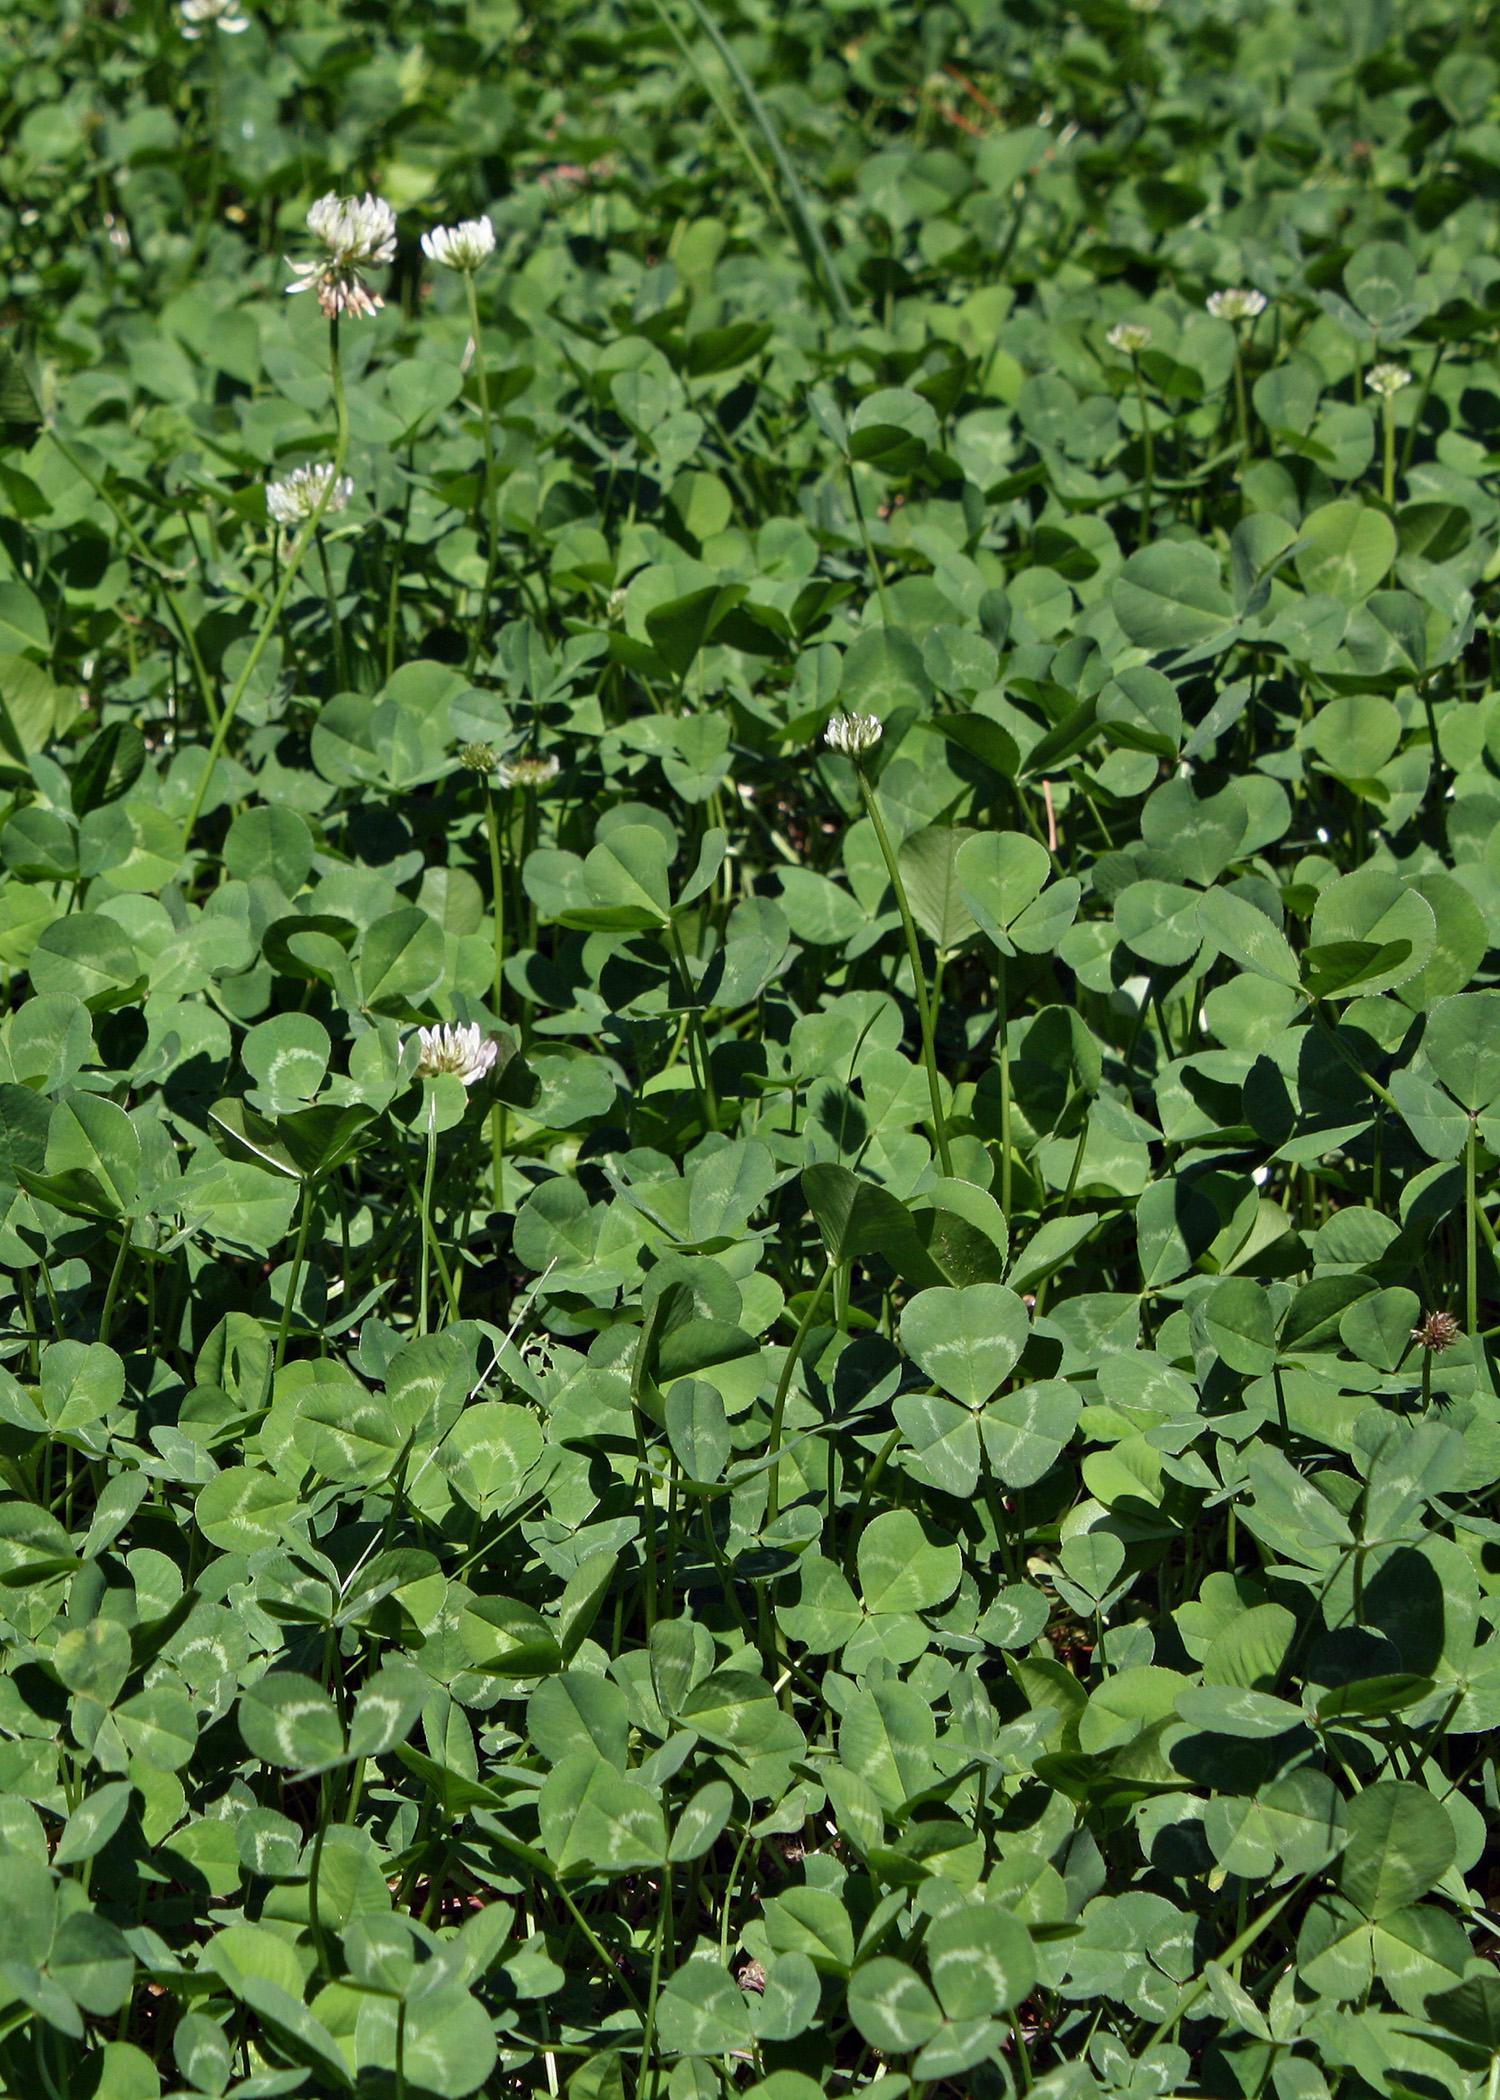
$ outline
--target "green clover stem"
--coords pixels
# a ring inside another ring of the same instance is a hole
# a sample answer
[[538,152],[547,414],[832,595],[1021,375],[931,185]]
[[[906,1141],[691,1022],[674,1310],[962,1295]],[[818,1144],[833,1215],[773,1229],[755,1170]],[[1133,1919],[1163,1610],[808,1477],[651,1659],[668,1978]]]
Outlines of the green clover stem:
[[719,1106],[713,1079],[707,1041],[696,999],[696,989],[676,920],[669,918],[667,922],[668,941],[683,982],[684,998],[689,1001],[688,1016],[690,1053],[706,1125],[711,1132],[719,1129]]
[[1476,1182],[1476,1118],[1471,1114],[1468,1121],[1464,1155],[1465,1201],[1465,1298],[1467,1331],[1471,1337],[1479,1337],[1476,1216],[1478,1208]]
[[1236,430],[1242,466],[1248,466],[1250,453],[1249,420],[1240,331],[1236,327],[1234,335],[1234,349],[1233,372],[1236,414]]
[[[493,1004],[495,1023],[499,1026],[503,1018],[505,919],[505,876],[501,829],[492,784],[485,782],[486,825],[493,898],[494,943]],[[506,1120],[504,1104],[496,1100],[491,1109],[492,1185],[493,1204],[496,1210],[503,1209]]]
[[334,664],[336,684],[340,692],[349,688],[349,674],[344,631],[338,603],[338,596],[331,573],[325,537],[320,527],[314,534],[329,615],[334,647]]
[[336,440],[331,470],[314,508],[294,540],[277,587],[253,643],[217,723],[182,836],[181,853],[186,857],[214,774],[236,716],[259,663],[278,626],[281,614],[303,559],[342,476],[349,443],[349,422],[339,348],[339,324],[337,315],[330,320],[330,364],[336,416]]
[[434,1230],[432,1220],[432,1204],[437,1148],[437,1098],[435,1090],[429,1090],[426,1142],[426,1159],[420,1205],[421,1223],[421,1248],[419,1278],[418,1335],[425,1335],[428,1331],[430,1255],[434,1244]]
[[1012,1097],[1008,1031],[1008,993],[1005,956],[1001,955],[997,957],[998,1066],[1000,1097],[1000,1147],[1001,1151],[1000,1196],[1001,1210],[1009,1226],[1012,1200]]
[[774,1523],[779,1513],[779,1468],[785,1408],[793,1374],[821,1302],[836,1272],[838,1264],[830,1257],[818,1282],[811,1293],[783,1362],[773,1401],[767,1450],[769,1472],[767,1524]]
[[918,937],[898,862],[879,807],[878,799],[860,763],[856,759],[855,772],[864,806],[869,817],[891,882],[905,936],[911,966],[920,1027],[923,1061],[926,1069],[936,1148],[943,1176],[952,1178],[953,1170],[936,1061],[933,1015]]
[[151,553],[133,522],[103,482],[52,426],[47,432],[51,443],[111,512],[124,533],[137,557],[154,576],[193,668],[194,675],[209,723],[216,728],[219,718],[219,709],[213,686],[192,627],[163,567]]
[[484,355],[474,271],[464,272],[470,333],[474,348],[474,362],[479,398],[484,464],[483,506],[486,528],[486,565],[478,615],[471,638],[468,662],[472,669],[488,631],[490,607],[499,553],[498,495],[490,397]]
[[1139,354],[1132,351],[1132,364],[1140,412],[1143,450],[1142,504],[1139,526],[1139,544],[1145,546],[1151,535],[1155,457],[1155,441]]
[[846,476],[859,533],[873,577],[880,602],[882,624],[888,626],[892,624],[889,604],[883,572],[871,535],[851,462],[846,458],[844,463]]
[[301,1188],[299,1221],[290,1269],[274,1351],[274,1370],[281,1368],[299,1289],[312,1213],[313,1179],[310,1175],[304,1177]]

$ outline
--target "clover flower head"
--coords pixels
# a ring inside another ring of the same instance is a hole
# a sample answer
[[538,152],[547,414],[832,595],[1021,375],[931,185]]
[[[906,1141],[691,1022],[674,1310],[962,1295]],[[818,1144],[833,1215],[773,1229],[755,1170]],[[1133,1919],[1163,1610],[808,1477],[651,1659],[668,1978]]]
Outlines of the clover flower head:
[[1106,339],[1111,347],[1127,355],[1135,356],[1151,345],[1152,335],[1150,328],[1144,324],[1132,322],[1119,322],[1109,329]]
[[463,221],[453,226],[439,226],[422,235],[421,248],[430,260],[442,266],[465,273],[476,272],[495,248],[495,233],[488,215]]
[[1366,376],[1371,391],[1389,400],[1400,390],[1412,383],[1413,375],[1409,369],[1394,362],[1381,362],[1372,366]]
[[1411,1336],[1421,1348],[1433,1353],[1441,1353],[1455,1344],[1461,1337],[1462,1330],[1456,1317],[1451,1313],[1444,1311],[1428,1311],[1411,1331]]
[[327,516],[345,509],[354,491],[354,480],[348,475],[336,476],[332,462],[300,467],[282,480],[268,483],[266,493],[267,508],[273,520],[281,527],[289,529],[308,520],[317,512]]
[[470,742],[462,745],[458,753],[459,763],[465,768],[479,774],[494,772],[500,756],[493,746],[485,742]]
[[557,778],[560,771],[560,761],[554,754],[546,757],[522,756],[499,764],[497,776],[502,787],[509,789],[519,787],[532,791],[538,790]]
[[390,263],[396,253],[396,218],[391,205],[369,193],[360,197],[341,197],[332,191],[316,201],[307,214],[307,225],[326,253],[300,263],[287,258],[295,280],[285,288],[289,294],[315,289],[323,312],[331,319],[347,313],[354,317],[371,316],[385,304],[379,294],[370,290],[361,273],[368,267]]
[[1252,288],[1226,288],[1211,293],[1206,302],[1207,310],[1213,317],[1234,322],[1254,319],[1265,311],[1268,302],[1264,293]]
[[881,739],[884,730],[881,721],[874,715],[839,713],[830,720],[824,731],[824,741],[832,750],[856,759],[876,747]]
[[241,33],[250,27],[249,17],[242,13],[237,0],[178,0],[183,36],[189,40],[200,38],[210,29],[217,28],[229,34]]
[[457,1077],[467,1089],[491,1072],[498,1054],[498,1045],[493,1038],[485,1036],[477,1023],[442,1025],[418,1028],[419,1054],[416,1073],[426,1079],[449,1073]]

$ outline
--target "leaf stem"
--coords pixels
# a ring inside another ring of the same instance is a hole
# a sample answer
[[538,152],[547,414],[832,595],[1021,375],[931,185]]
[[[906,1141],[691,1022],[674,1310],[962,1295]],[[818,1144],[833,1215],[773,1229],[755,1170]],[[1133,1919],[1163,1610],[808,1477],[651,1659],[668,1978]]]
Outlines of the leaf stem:
[[210,725],[216,727],[219,717],[218,703],[194,633],[162,566],[151,553],[131,519],[112,495],[103,481],[95,476],[54,427],[49,426],[47,434],[56,448],[111,512],[121,527],[138,557],[154,575],[189,658]]
[[1472,1113],[1469,1118],[1465,1144],[1464,1166],[1465,1182],[1465,1297],[1467,1330],[1470,1336],[1479,1339],[1477,1256],[1476,1121]]
[[770,1463],[766,1521],[768,1525],[775,1522],[779,1512],[779,1467],[785,1407],[793,1374],[819,1307],[839,1264],[829,1256],[823,1272],[808,1301],[784,1360],[773,1400],[767,1450]]
[[845,473],[858,528],[880,601],[882,625],[888,626],[892,624],[889,604],[883,571],[872,540],[853,469],[853,463],[847,457],[844,462]]
[[320,527],[314,533],[333,638],[335,678],[339,691],[347,691],[349,687],[349,673],[344,632],[328,557],[325,536]]
[[1000,1144],[1001,1148],[1000,1189],[1001,1211],[1009,1227],[1012,1203],[1012,1107],[1008,1031],[1008,997],[1006,957],[997,955],[998,1064],[1000,1095]]
[[[1317,1870],[1311,1870],[1300,1877],[1293,1885],[1262,1911],[1241,1931],[1219,1959],[1221,1967],[1236,1970],[1244,1954],[1292,1901],[1315,1877]],[[1187,1985],[1175,2011],[1164,2018],[1150,2036],[1137,2060],[1143,2059],[1183,2021],[1189,2009],[1208,1988],[1207,1975],[1201,1974]]]
[[115,1305],[129,1250],[133,1220],[124,1217],[120,1221],[121,1233],[119,1245],[108,1282],[105,1299],[101,1315],[98,1340],[102,1344],[108,1342],[112,1326]]
[[308,1174],[302,1181],[299,1221],[288,1282],[274,1351],[273,1368],[278,1371],[281,1367],[299,1289],[312,1211],[312,1177]]
[[684,996],[688,1003],[689,1031],[704,1117],[709,1130],[716,1132],[719,1128],[719,1106],[713,1079],[706,1036],[696,1001],[696,988],[689,970],[687,956],[676,921],[669,917],[667,923],[668,939],[683,982]]

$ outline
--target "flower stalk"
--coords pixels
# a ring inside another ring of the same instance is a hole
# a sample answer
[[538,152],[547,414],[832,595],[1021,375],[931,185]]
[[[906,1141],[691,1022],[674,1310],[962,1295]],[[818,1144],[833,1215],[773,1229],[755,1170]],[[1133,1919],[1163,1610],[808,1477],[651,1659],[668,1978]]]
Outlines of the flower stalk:
[[[502,834],[492,784],[485,780],[486,822],[493,900],[494,953],[493,962],[493,1012],[497,1027],[501,1025],[503,1016],[505,932],[505,873],[502,849]],[[497,1100],[491,1108],[492,1190],[493,1205],[496,1211],[504,1209],[504,1158],[506,1138],[505,1105]]]
[[825,740],[830,747],[851,759],[862,803],[870,820],[892,886],[910,960],[920,1028],[922,1061],[926,1070],[935,1144],[943,1176],[951,1178],[953,1170],[937,1066],[933,1012],[918,935],[896,854],[883,819],[878,798],[867,775],[864,759],[880,740],[883,725],[873,716],[835,715],[825,731]]
[[1114,325],[1108,332],[1107,340],[1110,346],[1130,358],[1141,422],[1142,452],[1142,499],[1137,543],[1143,547],[1150,537],[1153,502],[1155,456],[1154,434],[1140,361],[1141,352],[1149,347],[1152,340],[1151,329],[1142,323],[1122,322]]
[[434,1239],[434,1228],[432,1215],[437,1147],[437,1093],[429,1087],[426,1138],[426,1155],[420,1207],[421,1221],[421,1242],[417,1334],[424,1337],[429,1331],[429,1292],[430,1262]]
[[1398,392],[1412,383],[1412,374],[1408,369],[1392,362],[1381,362],[1372,366],[1366,376],[1368,388],[1380,397],[1382,404],[1383,456],[1382,497],[1387,506],[1394,507],[1397,471],[1395,397]]
[[482,504],[486,536],[486,564],[478,614],[471,637],[468,665],[472,668],[488,635],[491,600],[498,563],[498,494],[490,396],[482,340],[474,272],[466,271],[464,275],[479,401],[483,451],[484,486]]
[[342,480],[350,433],[339,346],[339,321],[337,312],[329,318],[329,354],[336,419],[336,438],[333,458],[323,486],[289,548],[280,579],[243,666],[219,716],[182,834],[181,853],[186,857],[214,775],[239,708],[279,622],[285,603],[322,516],[333,505]]
[[1233,378],[1235,398],[1237,435],[1242,467],[1249,465],[1250,448],[1248,408],[1242,346],[1242,325],[1253,321],[1264,312],[1268,302],[1265,295],[1254,288],[1235,287],[1218,290],[1210,294],[1206,302],[1208,312],[1214,317],[1230,322],[1233,328]]
[[486,566],[477,619],[471,637],[467,665],[472,669],[485,642],[498,558],[498,495],[491,406],[476,287],[476,274],[495,249],[495,233],[489,217],[481,217],[431,229],[421,237],[421,248],[428,259],[441,267],[460,273],[464,278],[470,341],[479,399],[485,480],[478,509],[483,518],[486,532]]

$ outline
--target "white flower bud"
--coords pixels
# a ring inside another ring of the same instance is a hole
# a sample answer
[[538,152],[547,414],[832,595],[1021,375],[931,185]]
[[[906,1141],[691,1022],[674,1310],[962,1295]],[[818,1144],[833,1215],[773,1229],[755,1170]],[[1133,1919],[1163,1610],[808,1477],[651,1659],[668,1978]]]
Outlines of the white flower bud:
[[545,757],[523,756],[500,762],[496,775],[501,786],[507,790],[519,787],[535,791],[555,780],[560,772],[560,760],[554,755]]
[[855,759],[876,747],[883,735],[883,724],[874,715],[839,713],[831,719],[824,731],[824,741],[832,750]]
[[229,34],[238,34],[250,28],[249,18],[241,12],[237,0],[178,0],[183,36],[191,40],[203,36],[208,29],[217,28]]
[[1413,376],[1409,369],[1393,362],[1380,362],[1371,367],[1366,376],[1370,390],[1381,397],[1389,399],[1402,389],[1412,383]]
[[1106,339],[1111,347],[1127,355],[1134,356],[1150,346],[1152,339],[1151,329],[1143,323],[1121,322],[1114,325],[1108,332]]
[[333,464],[298,467],[286,478],[268,483],[266,493],[267,510],[274,521],[285,529],[307,521],[322,506],[321,515],[331,515],[346,508],[355,487],[351,476],[344,475],[335,479]]
[[421,248],[430,260],[442,266],[466,273],[476,272],[495,248],[495,232],[487,215],[476,219],[463,221],[451,227],[439,226],[421,236]]
[[1250,288],[1228,288],[1211,293],[1206,302],[1207,310],[1213,317],[1235,322],[1253,319],[1265,311],[1268,302],[1263,292]]

